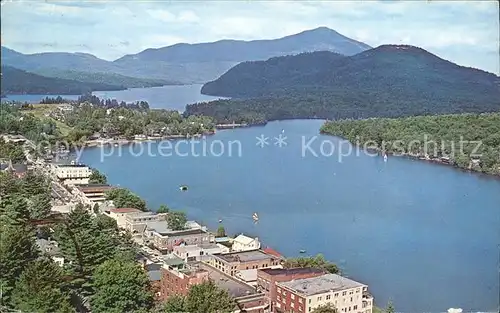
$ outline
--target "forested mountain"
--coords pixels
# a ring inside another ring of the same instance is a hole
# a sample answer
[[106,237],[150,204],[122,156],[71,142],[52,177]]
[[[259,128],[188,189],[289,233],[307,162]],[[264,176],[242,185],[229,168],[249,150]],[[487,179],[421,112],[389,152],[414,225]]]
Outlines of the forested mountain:
[[420,48],[410,46],[392,45],[384,45],[353,56],[345,57],[327,52],[304,54],[288,57],[273,58],[264,62],[250,62],[237,65],[218,79],[204,85],[201,92],[212,95],[248,98],[244,100],[220,100],[205,104],[195,104],[187,107],[187,114],[207,114],[216,117],[219,121],[247,119],[251,122],[255,121],[291,118],[326,118],[331,119],[346,118],[388,117],[435,114],[496,111],[500,110],[500,92],[499,77],[493,74],[475,69],[463,67],[442,59]]
[[[364,146],[369,143],[371,147],[392,153],[432,159],[447,156],[460,168],[471,169],[491,174],[500,174],[500,113],[485,113],[481,114],[465,114],[411,117],[390,119],[385,118],[377,119],[328,121],[321,128],[322,133],[343,137],[352,142]],[[471,158],[478,161],[472,163]],[[481,145],[476,144],[480,141]],[[438,143],[433,145],[431,142]]]
[[125,88],[122,86],[117,86],[99,83],[82,82],[71,80],[41,76],[8,66],[1,66],[1,94],[59,94],[63,95],[68,94],[81,94],[90,92],[96,90],[120,90]]
[[[2,47],[1,63],[32,72],[45,73],[49,70],[70,70],[82,72],[111,73],[135,77],[161,79],[174,82],[191,83],[195,82],[200,83],[214,80],[233,66],[240,62],[254,60],[264,60],[271,57],[302,53],[302,52],[327,50],[347,55],[352,55],[371,48],[367,45],[348,38],[328,28],[322,27],[277,39],[248,41],[236,40],[224,40],[208,43],[189,44],[183,43],[156,49],[147,49],[137,54],[127,55],[112,62],[100,59],[90,54],[82,53],[41,53],[26,55],[7,48]],[[68,76],[56,76],[62,78],[73,78]],[[111,80],[107,83],[116,83]]]
[[61,78],[74,80],[84,82],[91,82],[123,86],[127,88],[157,87],[158,86],[180,84],[177,82],[169,81],[161,79],[152,79],[132,77],[111,73],[90,72],[76,71],[71,69],[67,70],[56,69],[43,69],[35,70],[34,73],[44,76],[49,77]]

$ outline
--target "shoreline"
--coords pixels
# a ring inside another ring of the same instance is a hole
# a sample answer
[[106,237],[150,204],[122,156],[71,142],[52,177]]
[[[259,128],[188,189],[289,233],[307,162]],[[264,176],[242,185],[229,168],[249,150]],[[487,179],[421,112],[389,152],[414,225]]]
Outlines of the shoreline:
[[[435,158],[431,158],[418,155],[414,155],[409,153],[396,153],[388,151],[383,151],[379,148],[369,148],[360,150],[366,151],[370,151],[375,152],[383,157],[384,153],[389,156],[399,157],[419,161],[423,161],[428,163],[451,167],[462,172],[463,172],[500,180],[500,173],[496,174],[482,172],[471,168],[463,168],[458,166],[452,162],[448,162],[441,160],[437,157]],[[336,137],[340,138],[347,141],[351,144],[356,147],[362,148],[360,145],[356,144],[341,136],[335,135],[320,131],[321,135]]]

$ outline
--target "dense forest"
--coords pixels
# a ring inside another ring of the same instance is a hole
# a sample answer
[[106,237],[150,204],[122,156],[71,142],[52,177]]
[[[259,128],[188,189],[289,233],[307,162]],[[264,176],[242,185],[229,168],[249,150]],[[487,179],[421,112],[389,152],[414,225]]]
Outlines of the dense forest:
[[363,120],[350,120],[328,121],[321,128],[322,133],[343,137],[356,144],[364,145],[370,143],[372,147],[391,153],[415,156],[424,158],[427,154],[430,158],[449,157],[454,164],[460,168],[477,170],[486,173],[500,175],[500,113],[485,113],[481,114],[464,114],[410,117],[393,119],[383,118],[375,118]]
[[50,68],[43,69],[35,70],[34,73],[42,76],[66,79],[87,83],[96,83],[108,85],[121,86],[128,88],[137,88],[154,87],[166,85],[173,85],[178,83],[160,79],[150,79],[126,76],[114,73],[94,72],[87,72],[71,70],[66,70]]
[[1,71],[2,75],[1,80],[1,90],[2,94],[77,94],[81,94],[96,90],[119,90],[126,89],[126,87],[96,82],[82,82],[73,80],[49,77],[42,76],[8,66],[2,66]]
[[394,117],[417,115],[463,113],[480,113],[500,110],[500,80],[496,75],[479,70],[462,67],[433,55],[422,49],[409,46],[381,46],[353,56],[345,57],[329,52],[316,52],[284,57],[273,58],[265,61],[243,63],[234,67],[215,81],[205,84],[202,91],[207,94],[240,98],[231,100],[218,100],[207,103],[187,105],[186,114],[203,114],[212,116],[220,122],[232,120],[240,120],[251,122],[266,120],[296,118],[321,118],[334,119],[345,118]]

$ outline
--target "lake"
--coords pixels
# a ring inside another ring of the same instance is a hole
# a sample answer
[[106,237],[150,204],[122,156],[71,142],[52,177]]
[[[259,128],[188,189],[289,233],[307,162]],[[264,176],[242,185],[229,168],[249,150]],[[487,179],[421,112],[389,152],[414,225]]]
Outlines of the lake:
[[[134,88],[118,91],[96,91],[92,93],[100,98],[109,99],[115,99],[119,101],[132,102],[143,100],[148,102],[151,108],[157,108],[184,111],[186,104],[209,101],[222,98],[204,95],[200,93],[202,84],[194,84],[192,85],[177,85],[147,88]],[[59,95],[9,95],[1,101],[8,100],[35,103],[46,97],[56,97]],[[72,100],[76,100],[80,95],[61,95],[61,97]]]
[[[264,246],[270,246],[287,256],[297,256],[302,248],[309,256],[319,253],[338,264],[346,275],[369,285],[377,305],[383,306],[392,298],[397,312],[444,312],[451,307],[459,307],[467,311],[496,311],[498,307],[499,278],[500,180],[459,171],[450,167],[390,156],[388,161],[360,152],[346,153],[351,145],[338,138],[317,134],[322,121],[316,120],[271,122],[265,126],[221,131],[201,142],[142,143],[123,147],[88,148],[79,160],[107,174],[110,183],[129,188],[147,201],[149,207],[157,208],[164,203],[174,209],[185,210],[190,218],[198,220],[215,230],[220,218],[230,236],[242,232],[259,237]],[[258,212],[260,220],[256,225],[251,219],[254,212]],[[286,143],[280,147],[276,139],[280,134]],[[179,185],[189,185],[188,192],[179,191]],[[256,138],[262,136],[261,147]]]

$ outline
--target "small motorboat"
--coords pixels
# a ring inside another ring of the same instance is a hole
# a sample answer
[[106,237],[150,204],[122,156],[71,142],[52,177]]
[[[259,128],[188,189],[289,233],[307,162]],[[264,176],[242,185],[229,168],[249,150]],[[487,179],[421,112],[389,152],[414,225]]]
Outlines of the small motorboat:
[[253,213],[252,218],[256,223],[259,219],[258,214],[257,213]]
[[306,250],[300,250],[299,253],[304,254],[302,253],[306,253]]
[[387,154],[384,154],[384,162],[387,162],[388,157]]
[[222,219],[219,219],[219,223],[222,223]]
[[187,191],[188,190],[188,186],[186,185],[182,185],[181,187],[180,185],[180,190],[183,191]]

